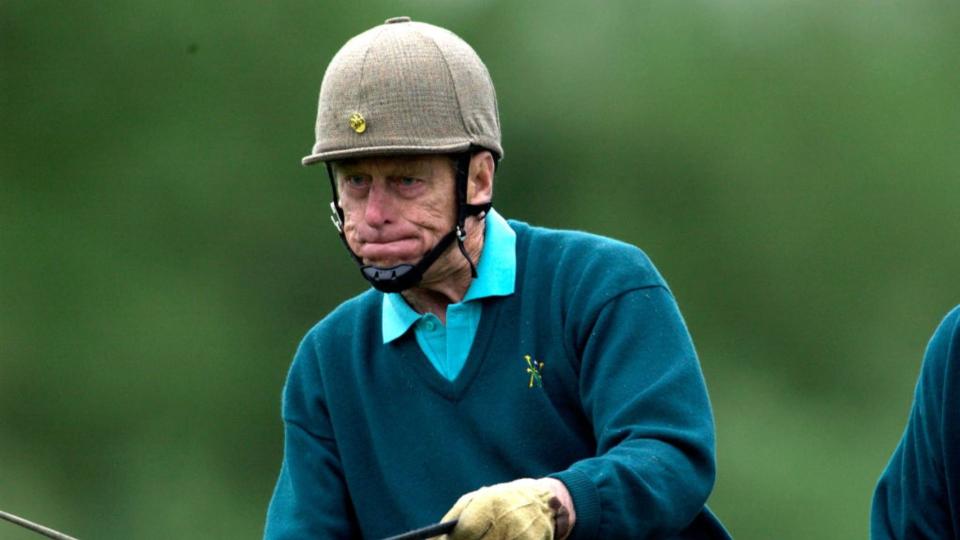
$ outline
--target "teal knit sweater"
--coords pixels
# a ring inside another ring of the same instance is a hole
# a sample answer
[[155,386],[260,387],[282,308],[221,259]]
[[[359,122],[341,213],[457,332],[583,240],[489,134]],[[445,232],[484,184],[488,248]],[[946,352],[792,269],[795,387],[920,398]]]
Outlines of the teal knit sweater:
[[371,290],[349,300],[311,329],[297,351],[284,390],[285,451],[279,479],[268,511],[265,539],[380,538],[436,522],[462,494],[486,485],[527,477],[553,476],[563,481],[571,493],[578,518],[571,538],[725,538],[724,530],[704,505],[713,485],[715,470],[712,414],[697,357],[676,303],[660,275],[640,250],[616,241],[584,233],[553,231],[510,221],[517,234],[517,288],[512,296],[486,299],[474,344],[459,376],[450,382],[434,370],[410,334],[384,346],[381,335],[381,293]]
[[924,539],[960,539],[960,306],[956,306],[943,320],[929,342],[916,386],[910,417],[901,439],[875,489],[872,508],[870,537],[875,540]]

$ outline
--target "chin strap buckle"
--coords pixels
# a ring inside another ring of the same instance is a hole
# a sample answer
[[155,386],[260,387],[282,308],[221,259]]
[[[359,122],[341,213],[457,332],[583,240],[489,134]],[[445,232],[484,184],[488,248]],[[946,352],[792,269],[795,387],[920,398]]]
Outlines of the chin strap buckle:
[[456,228],[456,235],[458,240],[462,243],[466,238],[466,233],[463,228],[459,224]]
[[336,207],[335,202],[331,201],[330,204],[331,214],[330,218],[338,233],[343,234],[343,223],[339,213]]

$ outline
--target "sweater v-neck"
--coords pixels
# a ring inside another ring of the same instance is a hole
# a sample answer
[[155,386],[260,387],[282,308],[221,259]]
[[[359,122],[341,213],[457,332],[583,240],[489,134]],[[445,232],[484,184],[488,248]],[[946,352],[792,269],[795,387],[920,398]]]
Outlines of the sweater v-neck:
[[453,380],[449,380],[441,374],[426,356],[411,333],[395,341],[390,345],[397,347],[397,352],[404,369],[412,370],[420,381],[430,390],[451,401],[459,401],[468,391],[472,382],[479,373],[491,342],[499,315],[504,303],[512,301],[515,296],[493,297],[481,300],[483,306],[477,331],[463,368]]

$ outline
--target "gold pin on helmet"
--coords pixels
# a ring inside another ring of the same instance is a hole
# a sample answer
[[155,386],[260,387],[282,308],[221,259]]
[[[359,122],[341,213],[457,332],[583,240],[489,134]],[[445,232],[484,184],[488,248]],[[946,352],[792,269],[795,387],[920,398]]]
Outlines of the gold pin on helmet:
[[365,132],[366,128],[366,122],[363,116],[359,113],[354,113],[350,115],[349,121],[349,125],[357,134],[361,134]]

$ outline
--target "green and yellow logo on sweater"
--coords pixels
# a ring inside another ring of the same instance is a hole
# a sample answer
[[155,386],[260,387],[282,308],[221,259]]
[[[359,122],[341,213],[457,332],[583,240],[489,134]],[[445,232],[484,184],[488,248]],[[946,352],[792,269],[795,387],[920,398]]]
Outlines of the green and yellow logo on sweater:
[[528,367],[526,368],[526,372],[530,374],[530,377],[528,387],[532,388],[535,386],[539,388],[543,386],[542,377],[542,371],[544,367],[544,362],[533,360],[530,355],[525,355],[524,358]]

